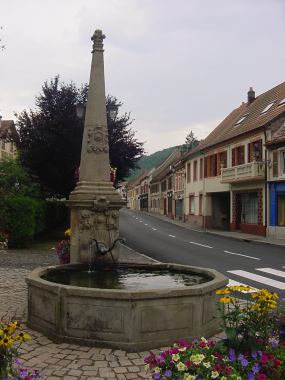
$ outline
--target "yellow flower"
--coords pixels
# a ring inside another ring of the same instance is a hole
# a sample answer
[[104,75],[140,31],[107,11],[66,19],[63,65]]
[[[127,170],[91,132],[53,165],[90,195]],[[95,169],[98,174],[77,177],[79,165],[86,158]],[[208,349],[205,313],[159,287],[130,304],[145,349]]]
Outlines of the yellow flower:
[[65,237],[70,237],[71,235],[71,229],[69,228],[65,231],[64,235],[65,233]]
[[17,341],[18,339],[21,343],[26,341],[28,340],[32,340],[31,339],[30,335],[23,333],[21,333],[17,335],[16,337]]
[[209,368],[211,367],[211,363],[209,362],[204,362],[203,365],[204,367]]
[[185,371],[187,368],[185,364],[181,362],[179,362],[176,366],[179,372],[180,371]]
[[217,290],[216,293],[218,295],[222,295],[229,294],[230,293],[229,289],[219,289],[221,290]]
[[214,379],[218,377],[219,375],[220,374],[216,371],[212,371],[211,374],[211,378]]
[[227,296],[228,297],[224,297],[220,298],[219,302],[224,303],[230,303],[236,300],[236,299],[235,297],[231,297]]
[[155,367],[154,369],[153,367],[153,372],[156,373],[160,373],[161,371],[159,367]]
[[220,380],[225,380],[228,379],[224,376],[222,376]]
[[0,340],[0,347],[7,348],[11,347],[13,345],[14,341],[11,337],[7,336],[2,336]]

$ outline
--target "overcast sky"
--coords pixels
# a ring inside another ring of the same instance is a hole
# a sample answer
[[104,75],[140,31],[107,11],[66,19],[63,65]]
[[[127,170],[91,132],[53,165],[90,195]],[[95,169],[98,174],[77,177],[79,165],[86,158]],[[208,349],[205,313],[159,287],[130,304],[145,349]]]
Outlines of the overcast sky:
[[0,113],[4,119],[12,119],[15,112],[35,107],[35,96],[39,93],[44,82],[59,74],[62,81],[73,81],[79,86],[88,81],[91,61],[91,36],[95,29],[102,29],[105,35],[105,66],[106,92],[117,97],[124,104],[123,111],[131,111],[138,140],[144,141],[147,154],[167,147],[183,143],[188,132],[192,130],[199,139],[204,137],[233,109],[245,101],[249,86],[253,86],[257,95],[284,81],[285,55],[284,43],[285,31],[285,0],[279,0],[0,0],[0,37],[6,46],[5,50],[0,52]]

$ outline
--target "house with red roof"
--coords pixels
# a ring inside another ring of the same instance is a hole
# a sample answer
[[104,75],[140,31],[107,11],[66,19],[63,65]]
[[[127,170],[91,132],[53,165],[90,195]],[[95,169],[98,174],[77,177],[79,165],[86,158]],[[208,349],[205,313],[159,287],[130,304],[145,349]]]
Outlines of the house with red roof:
[[[283,217],[279,218],[276,214],[283,215],[283,171],[283,153],[285,149],[283,129],[285,118],[285,82],[256,97],[252,87],[247,94],[247,100],[229,114],[206,138],[199,146],[189,153],[185,159],[186,184],[185,189],[185,218],[189,224],[207,228],[227,229],[265,236],[271,230],[270,225],[274,219],[276,223],[283,223]],[[278,178],[272,176],[276,159],[279,164]],[[273,216],[272,212],[273,203],[277,211]],[[275,201],[270,195],[275,191]],[[281,206],[277,205],[273,202],[279,202]]]

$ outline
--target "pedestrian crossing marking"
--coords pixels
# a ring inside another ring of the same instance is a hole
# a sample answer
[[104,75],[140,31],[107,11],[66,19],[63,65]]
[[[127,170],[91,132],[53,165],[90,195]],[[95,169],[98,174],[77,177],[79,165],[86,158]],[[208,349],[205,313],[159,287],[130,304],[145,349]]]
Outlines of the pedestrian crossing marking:
[[231,270],[226,272],[230,273],[235,274],[235,275],[243,277],[269,286],[280,289],[285,289],[285,283],[278,281],[262,276],[249,272],[241,270]]
[[[240,282],[234,281],[236,280],[229,279],[229,283],[228,283],[227,287],[234,286],[249,286],[245,284]],[[251,287],[252,289],[245,291],[239,291],[239,292],[247,294],[248,293],[254,293],[258,291],[260,289],[252,287]]]
[[285,271],[282,271],[270,268],[260,268],[256,269],[256,270],[267,273],[275,275],[281,277],[285,278]]

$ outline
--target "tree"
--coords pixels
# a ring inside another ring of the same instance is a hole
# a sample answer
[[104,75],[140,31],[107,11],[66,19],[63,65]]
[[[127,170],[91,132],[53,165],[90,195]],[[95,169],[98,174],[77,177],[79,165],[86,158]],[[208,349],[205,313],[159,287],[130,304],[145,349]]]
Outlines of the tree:
[[191,130],[186,137],[185,142],[185,144],[190,151],[193,148],[198,145],[199,141],[197,139],[194,135],[193,131]]
[[[67,84],[59,81],[59,75],[49,82],[45,82],[42,88],[42,92],[36,99],[36,110],[24,111],[17,116],[17,124],[20,140],[19,149],[21,162],[37,176],[47,196],[62,197],[67,197],[75,185],[75,173],[80,163],[81,147],[83,131],[83,120],[79,120],[76,115],[76,104],[80,102],[86,103],[88,89],[87,85],[77,88],[73,83]],[[135,139],[135,132],[130,129],[132,122],[129,114],[116,117],[113,121],[108,117],[109,142],[111,167],[117,167],[117,182],[124,179],[144,152],[143,144]],[[113,103],[120,108],[122,104],[113,97],[106,97],[107,104]]]

